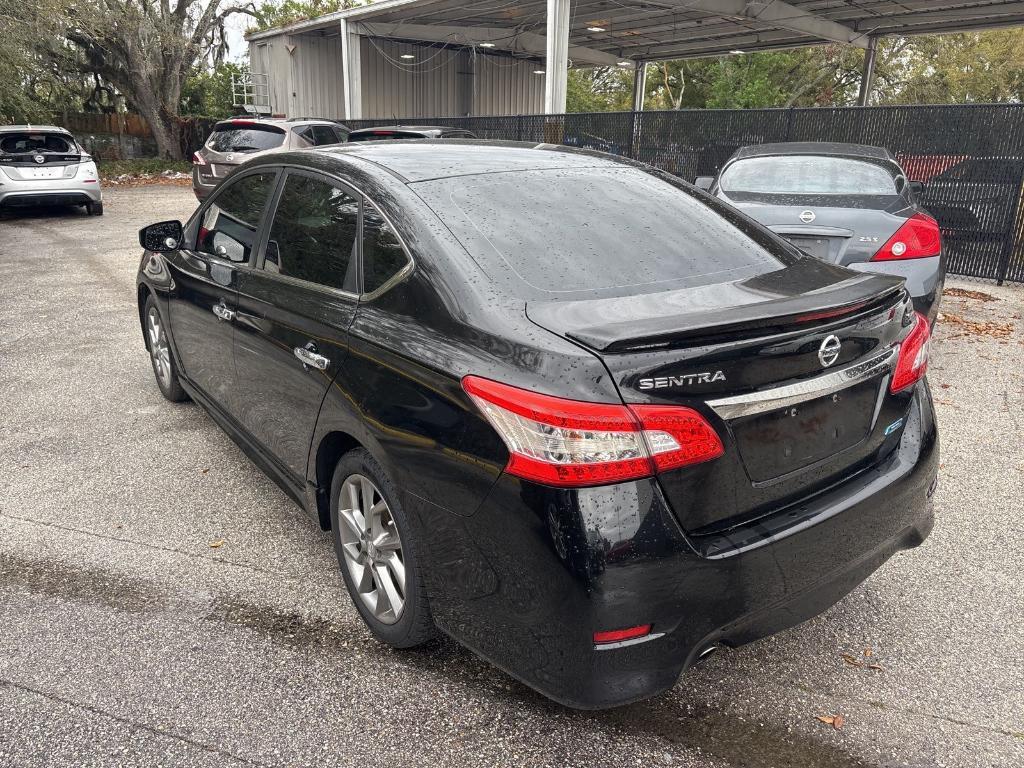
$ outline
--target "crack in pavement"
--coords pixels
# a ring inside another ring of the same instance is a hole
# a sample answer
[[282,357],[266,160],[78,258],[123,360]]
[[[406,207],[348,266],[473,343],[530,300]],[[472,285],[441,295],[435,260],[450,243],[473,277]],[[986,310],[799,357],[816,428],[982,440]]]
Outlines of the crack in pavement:
[[236,755],[225,749],[192,739],[182,734],[169,730],[164,730],[92,705],[82,703],[16,681],[0,678],[0,686],[5,686],[83,711],[106,718],[138,730],[145,731],[153,735],[177,741],[187,746],[200,749],[241,763],[259,768],[275,768],[272,764],[256,761]]

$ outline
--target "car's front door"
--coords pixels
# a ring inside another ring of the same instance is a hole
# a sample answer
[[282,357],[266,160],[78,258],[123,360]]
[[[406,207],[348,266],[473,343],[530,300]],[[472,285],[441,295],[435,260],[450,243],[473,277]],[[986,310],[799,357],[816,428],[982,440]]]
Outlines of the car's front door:
[[277,171],[265,171],[238,176],[218,190],[189,226],[183,248],[167,254],[166,262],[174,288],[169,299],[169,314],[177,361],[188,382],[227,413],[233,414],[237,403],[235,369],[233,357],[233,321],[236,305],[238,274],[254,261],[259,226],[275,187]]
[[360,198],[355,191],[325,177],[303,171],[289,170],[282,184],[257,268],[239,273],[235,356],[244,402],[240,422],[275,457],[297,485],[303,484],[311,439],[326,390],[344,364],[347,347],[347,334],[357,305]]

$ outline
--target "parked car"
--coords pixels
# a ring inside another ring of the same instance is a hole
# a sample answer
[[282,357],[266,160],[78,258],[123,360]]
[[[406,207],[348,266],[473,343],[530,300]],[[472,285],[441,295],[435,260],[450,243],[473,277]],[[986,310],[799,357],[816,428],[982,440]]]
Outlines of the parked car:
[[55,205],[64,206],[84,206],[90,215],[102,215],[103,208],[101,184],[96,164],[71,133],[65,129],[53,126],[6,125],[0,128],[0,208]]
[[856,270],[881,272],[905,278],[916,308],[933,324],[937,313],[947,269],[938,222],[921,207],[922,183],[911,182],[893,155],[885,149],[855,144],[804,142],[770,144],[742,147],[726,162],[716,178],[700,177],[696,184],[765,225],[816,258]]
[[682,671],[720,647],[740,645],[814,616],[842,597],[897,551],[919,545],[930,532],[938,456],[936,425],[926,378],[929,325],[913,308],[902,280],[811,259],[782,238],[675,177],[629,160],[552,145],[479,142],[389,142],[266,155],[243,165],[186,223],[162,222],[142,229],[137,306],[158,386],[168,400],[194,399],[333,537],[338,563],[355,607],[376,637],[398,648],[420,645],[441,630],[544,694],[573,707],[612,707],[669,689]]
[[474,134],[467,130],[441,126],[408,126],[396,125],[357,129],[349,132],[347,142],[362,142],[407,139],[447,139],[451,138],[472,139],[477,138]]
[[268,119],[240,118],[222,120],[216,124],[203,147],[192,155],[193,171],[193,190],[198,200],[203,201],[239,164],[264,153],[300,149],[337,144],[345,141],[349,132],[347,127],[335,121],[315,118]]

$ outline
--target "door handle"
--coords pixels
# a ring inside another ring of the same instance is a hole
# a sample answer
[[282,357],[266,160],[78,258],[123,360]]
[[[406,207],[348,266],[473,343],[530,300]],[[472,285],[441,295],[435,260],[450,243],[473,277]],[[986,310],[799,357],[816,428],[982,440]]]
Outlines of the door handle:
[[304,347],[295,347],[293,351],[295,356],[300,360],[305,368],[310,366],[322,371],[327,369],[330,364],[330,360],[326,357],[317,353],[315,344],[311,343]]
[[232,321],[236,316],[236,311],[229,309],[223,302],[213,306],[212,311],[219,319],[226,321]]

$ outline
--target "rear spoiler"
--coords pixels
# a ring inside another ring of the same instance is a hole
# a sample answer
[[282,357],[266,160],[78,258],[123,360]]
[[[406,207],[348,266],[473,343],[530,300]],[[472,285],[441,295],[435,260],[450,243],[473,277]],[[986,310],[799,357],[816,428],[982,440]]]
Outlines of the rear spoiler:
[[[596,351],[610,353],[673,345],[682,342],[708,344],[816,327],[886,309],[905,299],[904,281],[900,278],[866,273],[815,291],[722,308],[697,308],[691,312],[680,312],[680,300],[656,294],[645,297],[645,317],[621,321],[589,325],[581,323],[575,327],[565,329],[566,336]],[[555,306],[559,301],[529,306],[529,315],[543,326],[545,314],[557,312]]]

